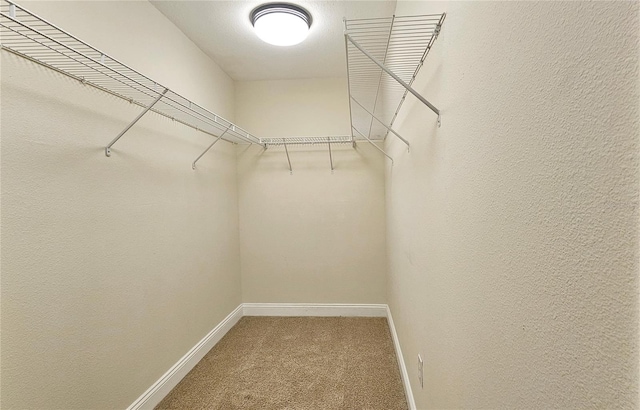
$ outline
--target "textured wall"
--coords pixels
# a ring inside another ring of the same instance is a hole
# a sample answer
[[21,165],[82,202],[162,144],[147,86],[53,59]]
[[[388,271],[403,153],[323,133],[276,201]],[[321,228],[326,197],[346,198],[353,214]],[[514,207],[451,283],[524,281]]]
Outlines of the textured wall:
[[[381,303],[385,301],[385,284],[386,266],[384,210],[384,168],[382,155],[368,144],[360,143],[355,151],[350,145],[333,146],[334,174],[330,169],[328,147],[289,147],[293,171],[291,176],[283,147],[270,148],[265,152],[260,147],[238,148],[238,180],[243,301],[251,302]],[[273,137],[299,136],[346,135],[349,129],[348,100],[345,78],[316,80],[274,81],[237,83],[236,110],[238,122],[260,135]]]
[[[483,2],[417,3],[400,1],[396,14],[417,14],[448,9],[442,33],[415,86],[443,112],[443,126],[437,129],[435,115],[414,100],[404,107],[396,125],[413,144],[410,155],[390,137],[387,144],[397,162],[387,173],[388,250],[390,270],[388,294],[418,408],[637,408],[638,404],[638,103],[638,2]],[[425,388],[420,390],[415,371],[418,352],[425,359]]]
[[236,110],[238,114],[238,122],[243,124],[247,129],[257,133],[262,137],[280,137],[338,135],[350,135],[349,104],[346,78],[325,78],[319,79],[256,81],[241,81],[236,83]]
[[[126,408],[241,302],[240,290],[235,148],[221,142],[202,159],[196,172],[190,164],[212,138],[155,114],[148,114],[114,146],[111,159],[104,156],[104,147],[141,109],[135,106],[3,51],[2,56],[1,136],[2,158],[2,260],[1,264],[2,318],[2,408],[40,409],[101,408]],[[130,52],[135,67],[184,92],[199,89],[195,99],[224,115],[233,115],[233,82],[224,76],[216,76],[215,66],[151,5],[145,2],[125,2],[114,5],[101,2],[51,2],[26,5],[35,11],[82,36],[128,63]]]

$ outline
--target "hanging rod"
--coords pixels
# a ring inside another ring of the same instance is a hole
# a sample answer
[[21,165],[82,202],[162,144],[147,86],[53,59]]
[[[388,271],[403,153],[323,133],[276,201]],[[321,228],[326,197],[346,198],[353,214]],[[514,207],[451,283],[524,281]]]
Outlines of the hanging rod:
[[384,139],[391,132],[408,145],[408,141],[399,136],[392,126],[409,92],[438,115],[438,127],[440,123],[440,110],[414,89],[412,85],[427,56],[439,34],[446,14],[437,14],[410,16],[394,16],[387,18],[344,20],[348,78],[350,116],[352,128],[356,128],[359,134],[373,140]]
[[5,50],[108,93],[142,107],[143,111],[116,136],[105,148],[105,155],[110,156],[112,146],[143,116],[150,111],[156,113],[214,137],[233,143],[259,144],[261,140],[242,128],[136,71],[42,18],[9,0],[0,0],[0,47]]

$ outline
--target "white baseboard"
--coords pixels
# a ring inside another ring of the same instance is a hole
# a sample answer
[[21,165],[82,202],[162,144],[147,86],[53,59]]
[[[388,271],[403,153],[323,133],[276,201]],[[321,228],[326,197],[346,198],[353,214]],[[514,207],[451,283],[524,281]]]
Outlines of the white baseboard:
[[240,319],[243,315],[242,303],[190,350],[159,379],[133,403],[129,406],[127,410],[140,410],[153,409],[193,368],[204,356]]
[[306,316],[329,317],[338,317],[342,316],[349,317],[387,317],[387,305],[383,304],[313,304],[291,303],[244,303],[243,308],[244,316]]
[[405,392],[407,403],[410,410],[417,410],[415,400],[413,395],[409,377],[402,353],[398,337],[389,307],[387,305],[387,319],[396,353],[396,356]]
[[140,410],[153,409],[193,368],[216,343],[244,316],[294,316],[345,317],[387,317],[408,405],[410,410],[416,410],[416,405],[413,397],[409,378],[394,325],[390,309],[386,304],[333,304],[265,303],[242,303],[190,350],[159,379],[133,403],[126,410]]

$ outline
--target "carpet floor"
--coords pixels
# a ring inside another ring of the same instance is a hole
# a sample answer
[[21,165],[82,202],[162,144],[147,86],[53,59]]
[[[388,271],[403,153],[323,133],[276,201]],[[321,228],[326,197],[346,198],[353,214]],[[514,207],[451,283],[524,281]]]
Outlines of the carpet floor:
[[383,410],[408,409],[386,318],[311,317],[243,317],[165,398],[155,409],[324,409],[378,409]]

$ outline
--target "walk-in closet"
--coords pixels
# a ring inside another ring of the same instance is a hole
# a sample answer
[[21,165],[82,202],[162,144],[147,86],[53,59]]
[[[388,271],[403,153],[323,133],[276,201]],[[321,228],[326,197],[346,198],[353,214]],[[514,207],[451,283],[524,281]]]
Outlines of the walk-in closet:
[[289,2],[246,0],[140,0],[64,1],[0,0],[0,408],[5,409],[286,409],[349,410],[606,408],[629,409],[640,407],[640,218],[640,3],[569,1],[296,0]]

